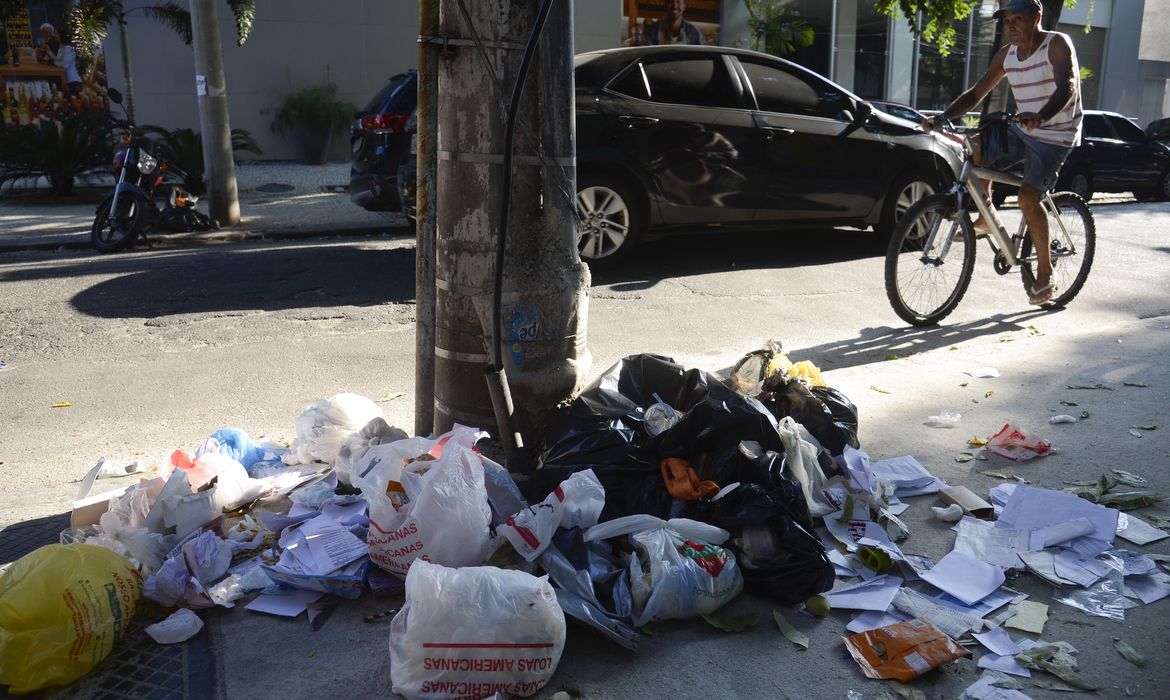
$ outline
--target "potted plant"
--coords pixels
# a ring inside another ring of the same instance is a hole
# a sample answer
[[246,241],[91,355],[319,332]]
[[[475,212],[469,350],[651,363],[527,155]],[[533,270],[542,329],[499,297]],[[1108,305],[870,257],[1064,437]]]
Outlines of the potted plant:
[[332,81],[309,86],[287,96],[275,110],[271,128],[273,132],[291,141],[301,162],[309,164],[320,164],[325,162],[334,135],[342,130],[357,109],[353,104],[337,99],[337,87]]

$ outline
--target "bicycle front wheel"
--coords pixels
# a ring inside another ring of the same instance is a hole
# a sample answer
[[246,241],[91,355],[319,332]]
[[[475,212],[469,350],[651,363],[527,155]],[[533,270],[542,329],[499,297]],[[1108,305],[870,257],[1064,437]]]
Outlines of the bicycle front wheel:
[[[1062,192],[1053,195],[1053,201],[1059,213],[1059,220],[1048,211],[1049,241],[1052,263],[1052,279],[1057,285],[1057,292],[1045,306],[1063,307],[1077,295],[1086,282],[1095,255],[1095,222],[1091,211],[1082,198],[1072,192]],[[1021,276],[1026,290],[1030,290],[1035,280],[1035,259],[1032,255],[1033,244],[1030,235],[1021,244]]]
[[936,194],[924,198],[909,208],[899,221],[890,240],[886,255],[885,280],[887,295],[894,310],[904,321],[917,326],[936,324],[954,310],[964,295],[972,278],[976,254],[974,232],[967,214],[956,202],[954,194]]

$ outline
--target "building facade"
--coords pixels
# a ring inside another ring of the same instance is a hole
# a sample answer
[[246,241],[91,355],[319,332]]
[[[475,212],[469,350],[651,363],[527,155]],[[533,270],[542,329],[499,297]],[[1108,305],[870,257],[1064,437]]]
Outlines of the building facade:
[[[285,0],[259,4],[251,38],[242,48],[234,45],[235,25],[225,2],[219,8],[232,126],[248,129],[260,141],[266,159],[292,158],[292,148],[269,130],[273,110],[285,95],[317,82],[335,82],[340,97],[361,108],[389,76],[417,65],[418,4],[411,0]],[[997,0],[982,0],[968,19],[956,24],[956,44],[946,56],[915,38],[905,18],[891,19],[876,12],[870,0],[779,0],[799,13],[815,32],[812,45],[785,56],[831,78],[862,97],[903,102],[924,109],[940,109],[982,73],[991,57]],[[1143,124],[1170,113],[1170,0],[1078,0],[1077,7],[1063,11],[1061,29],[1073,38],[1082,66],[1092,71],[1083,87],[1086,106],[1121,112]],[[137,12],[131,12],[128,27],[138,121],[173,128],[198,126],[192,51],[167,29]],[[574,4],[575,51],[580,52],[620,46],[662,11],[662,0],[580,0]],[[686,14],[694,13],[705,38],[727,46],[755,47],[743,0],[690,0]],[[123,67],[116,28],[105,45],[109,85],[124,91]],[[346,158],[347,143],[334,144],[334,157]],[[153,3],[128,0],[128,8]]]

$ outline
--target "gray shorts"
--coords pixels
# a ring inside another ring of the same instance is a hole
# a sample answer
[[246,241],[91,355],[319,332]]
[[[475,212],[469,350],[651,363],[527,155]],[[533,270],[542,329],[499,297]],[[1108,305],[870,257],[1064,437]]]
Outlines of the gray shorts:
[[1018,171],[1023,162],[1023,182],[1042,193],[1049,191],[1055,186],[1060,169],[1072,149],[1044,142],[1029,135],[1017,124],[1011,124],[1008,131],[1006,147],[997,154],[983,154],[984,167],[1007,171]]

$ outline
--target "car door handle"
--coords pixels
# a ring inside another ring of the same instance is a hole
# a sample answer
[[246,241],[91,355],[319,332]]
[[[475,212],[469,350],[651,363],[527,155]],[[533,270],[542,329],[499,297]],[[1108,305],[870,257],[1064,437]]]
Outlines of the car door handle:
[[629,128],[635,128],[649,126],[653,125],[659,122],[658,118],[645,116],[623,115],[619,117],[619,121],[624,124]]
[[795,130],[790,128],[776,127],[761,127],[761,129],[764,133],[766,139],[771,139],[780,136],[789,136],[795,133]]

